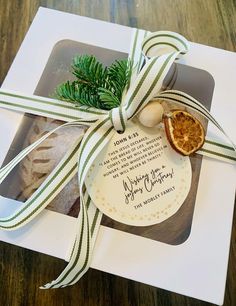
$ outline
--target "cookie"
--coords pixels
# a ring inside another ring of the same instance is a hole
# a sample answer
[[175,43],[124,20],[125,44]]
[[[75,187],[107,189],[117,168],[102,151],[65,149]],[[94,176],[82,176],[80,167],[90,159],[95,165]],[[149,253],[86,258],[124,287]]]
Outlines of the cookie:
[[[80,127],[67,127],[63,128],[49,136],[46,140],[24,158],[19,167],[20,187],[21,191],[18,197],[18,200],[25,201],[34,193],[52,171],[79,136],[85,132],[86,127],[82,126]],[[70,211],[76,211],[78,214],[78,209],[72,208],[74,204],[78,203],[77,199],[79,198],[79,189],[77,175],[74,177],[47,207],[49,209],[61,213],[71,215]],[[23,146],[26,147],[33,143],[50,131],[62,124],[61,121],[39,116],[36,115],[31,126],[27,132]]]

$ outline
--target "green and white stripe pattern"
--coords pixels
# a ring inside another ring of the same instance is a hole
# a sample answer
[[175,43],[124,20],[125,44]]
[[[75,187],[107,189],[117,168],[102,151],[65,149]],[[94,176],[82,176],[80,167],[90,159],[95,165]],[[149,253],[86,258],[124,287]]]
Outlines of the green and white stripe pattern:
[[107,111],[93,108],[91,107],[81,106],[80,108],[76,107],[71,103],[66,102],[48,98],[44,97],[38,97],[34,95],[28,95],[26,96],[13,91],[7,91],[3,89],[0,89],[0,107],[15,111],[30,113],[37,115],[53,118],[60,120],[69,122],[77,120],[78,118],[82,118],[85,120],[90,119],[94,116],[96,119],[100,115],[107,114]]
[[235,146],[230,146],[218,141],[214,141],[211,139],[206,138],[203,146],[198,152],[199,154],[212,158],[217,158],[218,160],[222,160],[222,161],[234,164],[236,163],[236,157]]
[[[38,115],[50,117],[68,122],[49,133],[33,144],[25,149],[8,164],[0,170],[0,182],[2,182],[12,169],[31,151],[45,139],[58,129],[70,126],[86,125],[90,126],[81,140],[80,137],[54,170],[36,192],[27,201],[24,206],[10,216],[0,219],[0,228],[6,230],[14,230],[24,225],[34,218],[60,191],[77,171],[81,198],[80,212],[77,219],[76,236],[69,262],[64,271],[55,280],[40,288],[59,288],[71,285],[78,281],[88,269],[90,265],[92,251],[97,235],[102,215],[93,202],[87,192],[85,184],[85,178],[95,159],[101,151],[109,142],[117,131],[125,131],[126,122],[132,118],[154,97],[176,102],[193,108],[210,120],[224,133],[222,128],[205,108],[197,101],[184,93],[176,91],[170,91],[160,92],[163,81],[174,61],[188,51],[188,41],[180,35],[172,32],[163,31],[150,34],[141,30],[134,30],[130,53],[130,58],[133,62],[135,67],[130,84],[122,99],[122,103],[120,107],[107,111],[86,107],[76,107],[72,104],[47,98],[32,96],[26,96],[10,91],[0,90],[0,106],[7,109],[26,112]],[[233,162],[236,158],[234,145],[230,147],[208,140],[199,153]]]

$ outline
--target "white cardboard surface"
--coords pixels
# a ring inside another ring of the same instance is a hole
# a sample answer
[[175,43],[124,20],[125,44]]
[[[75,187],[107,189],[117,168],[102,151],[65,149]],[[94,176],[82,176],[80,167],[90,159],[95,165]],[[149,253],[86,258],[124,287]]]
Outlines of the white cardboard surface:
[[[93,255],[92,267],[104,271],[179,293],[218,304],[223,304],[224,291],[227,269],[235,190],[236,172],[234,166],[204,157],[202,164],[193,220],[190,236],[186,242],[177,246],[173,246],[101,226]],[[131,35],[131,28],[47,9],[40,8],[13,63],[3,84],[4,88],[10,89],[27,93],[33,93],[53,47],[58,40],[69,39],[120,51],[128,52]],[[234,93],[236,70],[236,54],[229,52],[197,44],[191,42],[191,50],[185,58],[185,64],[209,71],[215,79],[215,87],[211,111],[232,138],[236,142],[235,118],[236,108]],[[74,225],[75,219],[46,210],[35,221],[16,232],[6,232],[0,231],[0,239],[7,242],[18,245],[61,258],[67,259],[67,253],[74,235]],[[0,138],[0,163],[3,161],[22,118],[22,115],[3,110],[0,110],[0,128],[5,131],[6,138]],[[0,214],[6,214],[9,206],[15,204],[1,198],[0,205]],[[210,135],[218,133],[210,125],[209,130]],[[35,243],[35,237],[43,244]],[[50,236],[46,231],[50,228]]]

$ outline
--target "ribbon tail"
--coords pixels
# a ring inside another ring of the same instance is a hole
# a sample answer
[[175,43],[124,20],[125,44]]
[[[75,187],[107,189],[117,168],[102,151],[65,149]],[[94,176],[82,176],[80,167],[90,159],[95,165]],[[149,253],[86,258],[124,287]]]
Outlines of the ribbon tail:
[[79,215],[77,222],[76,233],[77,233],[70,260],[68,264],[61,274],[53,281],[39,288],[42,289],[61,288],[72,285],[79,281],[80,278],[86,273],[90,266],[92,257],[92,253],[98,232],[102,216],[102,214],[96,207],[93,203],[86,190],[84,197],[82,197]]
[[14,230],[25,225],[38,215],[56,196],[65,186],[73,177],[76,173],[77,169],[77,158],[80,145],[82,137],[80,137],[73,146],[67,153],[64,157],[44,182],[30,198],[24,203],[23,207],[21,207],[15,212],[11,215],[7,217],[0,219],[0,228],[6,230]]
[[60,288],[72,285],[78,281],[86,272],[90,266],[92,255],[92,251],[98,232],[102,214],[93,203],[86,189],[85,182],[86,175],[94,160],[105,146],[106,146],[114,134],[115,131],[111,124],[109,117],[104,117],[88,129],[84,136],[81,144],[79,153],[78,170],[79,181],[81,198],[79,215],[77,220],[76,237],[69,263],[57,279],[41,287],[41,289]]

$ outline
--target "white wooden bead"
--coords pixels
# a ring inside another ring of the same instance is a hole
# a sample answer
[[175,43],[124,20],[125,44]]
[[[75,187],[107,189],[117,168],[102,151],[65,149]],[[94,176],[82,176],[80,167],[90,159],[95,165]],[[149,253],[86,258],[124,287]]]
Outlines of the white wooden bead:
[[164,112],[164,110],[161,104],[157,101],[151,101],[141,110],[138,116],[138,118],[141,124],[146,127],[153,127],[160,123],[162,121],[162,117]]

